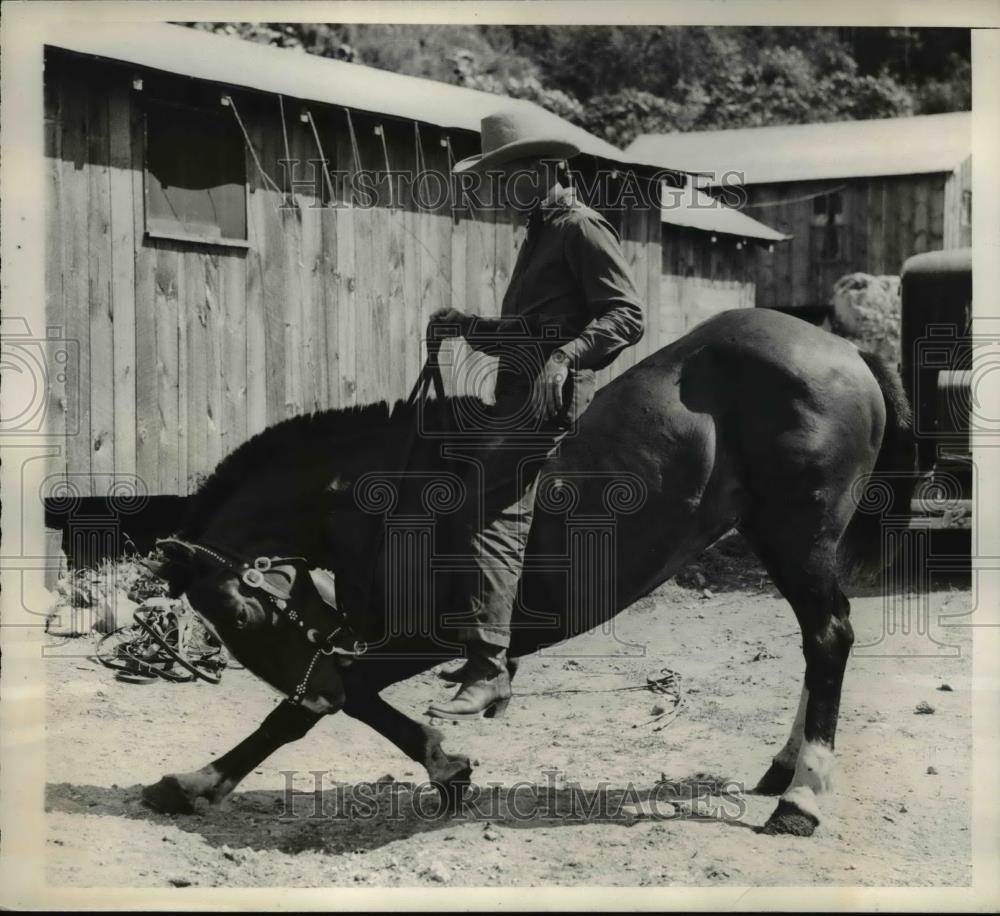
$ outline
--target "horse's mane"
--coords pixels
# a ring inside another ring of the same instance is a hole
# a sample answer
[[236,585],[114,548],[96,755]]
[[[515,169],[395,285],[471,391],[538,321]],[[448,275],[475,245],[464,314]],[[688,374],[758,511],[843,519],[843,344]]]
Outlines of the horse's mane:
[[208,521],[234,493],[238,492],[257,472],[295,467],[306,457],[328,449],[338,439],[415,420],[418,409],[422,410],[423,421],[437,427],[452,423],[456,404],[475,399],[464,396],[423,402],[421,407],[400,401],[391,406],[385,401],[367,405],[321,411],[295,416],[271,425],[242,444],[220,462],[190,499],[178,533],[181,537],[195,537],[203,530]]

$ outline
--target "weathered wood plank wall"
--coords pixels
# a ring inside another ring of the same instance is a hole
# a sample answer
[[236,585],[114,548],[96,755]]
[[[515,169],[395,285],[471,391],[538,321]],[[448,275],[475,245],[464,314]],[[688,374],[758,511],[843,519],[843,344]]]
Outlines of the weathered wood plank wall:
[[[704,320],[722,311],[755,306],[755,294],[752,265],[755,254],[754,243],[746,243],[735,237],[719,234],[714,237],[707,233],[666,225],[663,229],[661,274],[659,286],[660,307],[657,339],[664,343],[676,339]],[[775,253],[760,252],[773,259]]]
[[[961,244],[960,234],[945,227],[958,224],[961,202],[962,172],[959,168],[954,177],[944,174],[909,175],[827,181],[791,182],[749,187],[749,214],[793,238],[775,246],[774,252],[758,251],[751,271],[756,287],[756,305],[760,307],[796,307],[828,304],[833,284],[842,275],[857,271],[874,274],[898,274],[905,259],[913,254]],[[841,192],[843,209],[840,254],[831,258],[822,256],[820,249],[822,227],[814,225],[814,196],[837,189]],[[946,193],[946,185],[955,191]]]
[[[377,207],[332,197],[344,191],[313,180],[308,165],[289,175],[279,161],[327,158],[332,170],[430,170],[446,176],[453,161],[476,151],[479,136],[375,116],[260,94],[231,92],[265,176],[247,154],[247,244],[240,246],[151,238],[144,229],[144,111],[148,97],[164,97],[234,117],[219,99],[227,90],[160,74],[145,73],[142,91],[133,88],[133,69],[52,53],[47,58],[45,127],[48,186],[47,321],[74,342],[78,357],[64,384],[54,381],[50,394],[52,428],[65,434],[66,450],[60,466],[83,496],[106,496],[116,475],[137,474],[152,495],[186,495],[221,457],[264,427],[298,412],[405,397],[423,362],[423,329],[431,312],[446,305],[486,315],[498,313],[525,227],[491,211],[453,210],[447,198],[434,207],[419,206],[412,189],[393,190],[379,183]],[[679,335],[684,323],[673,313],[681,302],[661,280],[660,212],[636,208],[616,217],[625,253],[649,312],[646,338],[601,375],[604,382]],[[494,362],[457,344],[452,349],[451,391],[470,385],[483,394]]]
[[942,200],[943,210],[943,231],[945,248],[967,247],[971,245],[971,228],[972,160],[970,154],[945,181],[945,188]]

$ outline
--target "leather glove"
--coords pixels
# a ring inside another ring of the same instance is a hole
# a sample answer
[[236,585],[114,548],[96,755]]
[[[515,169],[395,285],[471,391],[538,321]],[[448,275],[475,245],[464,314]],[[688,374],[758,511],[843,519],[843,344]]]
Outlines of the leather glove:
[[543,369],[542,376],[542,384],[545,413],[547,419],[557,418],[563,410],[563,392],[569,371],[569,358],[563,351],[556,349],[549,357]]

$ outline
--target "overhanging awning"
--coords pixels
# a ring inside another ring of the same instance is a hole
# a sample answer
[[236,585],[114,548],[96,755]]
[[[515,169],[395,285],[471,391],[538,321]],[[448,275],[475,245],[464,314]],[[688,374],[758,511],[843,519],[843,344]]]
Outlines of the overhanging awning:
[[725,206],[719,200],[689,184],[686,188],[663,187],[661,194],[662,205],[661,212],[663,222],[671,225],[768,242],[783,241],[792,238],[733,208]]

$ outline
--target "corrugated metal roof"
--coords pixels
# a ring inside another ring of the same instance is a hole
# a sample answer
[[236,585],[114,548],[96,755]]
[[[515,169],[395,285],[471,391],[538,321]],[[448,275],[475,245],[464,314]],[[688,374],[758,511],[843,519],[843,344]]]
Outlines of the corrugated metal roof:
[[662,222],[678,226],[766,241],[783,241],[792,237],[778,231],[739,211],[726,206],[705,192],[690,186],[686,188],[664,187],[662,193]]
[[[52,30],[44,43],[59,48],[205,80],[424,122],[441,127],[479,131],[482,118],[513,101],[503,96],[393,72],[164,23],[77,23]],[[546,111],[563,134],[584,152],[621,163],[636,162],[621,149]],[[517,102],[539,108],[531,101]]]
[[[515,101],[503,96],[309,54],[162,23],[96,23],[83,21],[56,27],[46,36],[45,44],[73,52],[118,61],[198,79],[427,123],[441,127],[479,132],[482,118]],[[756,221],[701,194],[702,200],[664,208],[663,220],[674,225],[770,240],[786,238]],[[658,165],[631,154],[546,111],[557,131],[575,143],[581,151],[613,162],[673,169],[671,165]],[[525,100],[516,103],[543,109]]]
[[669,134],[647,134],[634,139],[625,152],[647,162],[691,172],[713,173],[715,182],[724,173],[742,173],[744,184],[950,172],[971,152],[971,112],[952,113],[899,118]]

